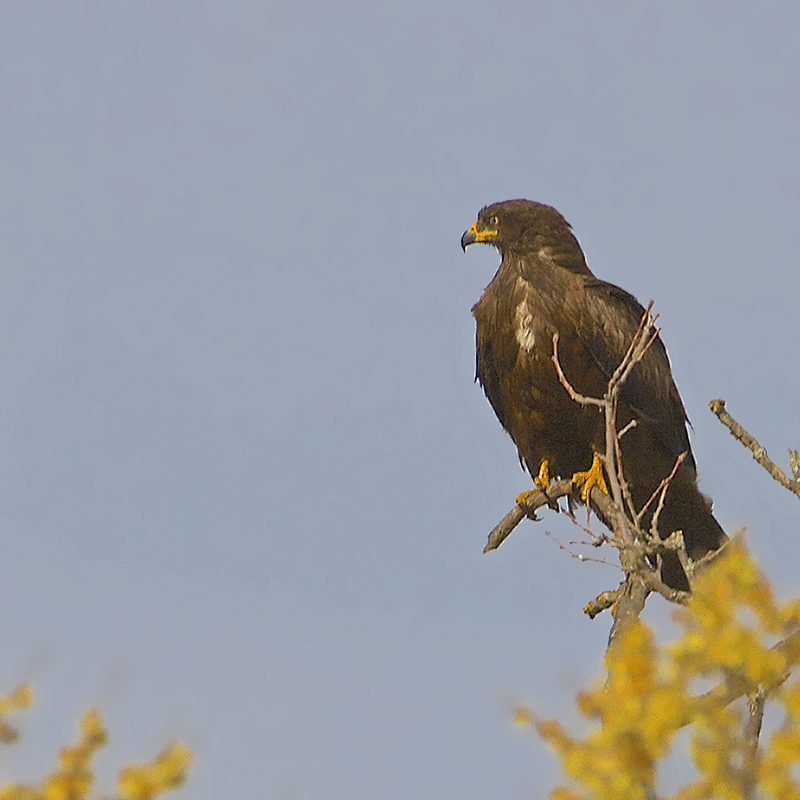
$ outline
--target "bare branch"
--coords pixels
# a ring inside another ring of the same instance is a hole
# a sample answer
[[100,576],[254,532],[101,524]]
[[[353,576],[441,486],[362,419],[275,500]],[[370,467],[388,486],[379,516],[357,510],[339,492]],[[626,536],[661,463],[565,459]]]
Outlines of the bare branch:
[[[800,498],[800,479],[790,480],[784,472],[769,459],[766,449],[762,447],[754,437],[750,434],[738,423],[732,417],[726,410],[724,399],[714,399],[709,404],[709,408],[730,431],[733,436],[752,452],[754,458],[773,478],[790,491]],[[794,475],[800,470],[800,457],[797,452],[790,450],[790,464]]]
[[522,520],[527,516],[535,520],[535,511],[542,506],[549,505],[560,498],[571,494],[574,490],[574,486],[570,478],[558,481],[551,482],[547,489],[547,493],[539,489],[530,492],[524,506],[519,504],[514,506],[491,532],[483,552],[486,553],[498,548]]
[[615,589],[603,592],[593,600],[588,602],[582,611],[592,619],[605,610],[612,607],[617,601],[621,594],[624,583]]
[[790,466],[793,476],[796,481],[800,481],[800,454],[797,450],[789,449],[789,456]]
[[647,597],[650,593],[650,589],[645,583],[640,574],[636,573],[629,573],[625,582],[618,587],[621,591],[617,600],[612,607],[612,612],[614,620],[609,636],[609,648],[621,631],[628,625],[636,621],[644,608]]
[[526,513],[521,506],[516,505],[509,511],[497,526],[490,532],[487,543],[484,548],[483,553],[486,553],[497,548],[508,536],[525,517]]

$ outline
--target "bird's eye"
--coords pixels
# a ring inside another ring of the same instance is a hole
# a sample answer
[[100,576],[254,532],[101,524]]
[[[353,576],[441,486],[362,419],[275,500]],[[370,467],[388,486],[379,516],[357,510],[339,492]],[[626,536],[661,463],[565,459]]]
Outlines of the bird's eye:
[[490,223],[492,227],[497,228],[499,224],[499,218],[495,215],[490,218]]

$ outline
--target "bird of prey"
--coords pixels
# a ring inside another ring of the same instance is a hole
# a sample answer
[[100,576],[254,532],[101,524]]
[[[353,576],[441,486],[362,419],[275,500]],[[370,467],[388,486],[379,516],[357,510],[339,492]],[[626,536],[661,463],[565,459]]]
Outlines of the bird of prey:
[[[612,375],[624,357],[645,311],[634,297],[622,289],[595,277],[569,224],[555,208],[519,198],[486,206],[461,238],[462,249],[476,242],[495,246],[502,258],[498,271],[472,310],[476,320],[477,378],[501,423],[517,446],[520,458],[538,485],[545,486],[551,477],[573,478],[576,482],[604,485],[602,465],[596,455],[605,451],[605,421],[601,408],[575,403],[559,380],[552,358],[554,334],[558,333],[559,362],[567,379],[580,395],[602,398]],[[687,432],[688,419],[672,375],[666,349],[658,337],[621,387],[617,416],[618,430],[636,420],[620,440],[624,472],[636,510],[641,509],[673,469],[680,454],[687,453],[670,483],[657,523],[662,539],[681,529],[688,556],[695,560],[720,547],[727,537],[712,514],[710,501],[697,488],[697,471]],[[662,579],[673,588],[689,590],[688,581],[674,553],[662,557]],[[654,503],[642,522],[648,526]]]

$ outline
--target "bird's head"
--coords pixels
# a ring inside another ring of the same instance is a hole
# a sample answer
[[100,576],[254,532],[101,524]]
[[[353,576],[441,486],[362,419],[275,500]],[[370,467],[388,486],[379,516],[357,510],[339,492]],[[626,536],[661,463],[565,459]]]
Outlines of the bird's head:
[[536,253],[542,248],[553,244],[566,237],[577,244],[565,219],[556,209],[546,205],[523,199],[516,199],[497,203],[484,207],[479,213],[477,219],[461,237],[462,250],[472,243],[482,243],[494,245],[503,254],[513,252],[521,254]]

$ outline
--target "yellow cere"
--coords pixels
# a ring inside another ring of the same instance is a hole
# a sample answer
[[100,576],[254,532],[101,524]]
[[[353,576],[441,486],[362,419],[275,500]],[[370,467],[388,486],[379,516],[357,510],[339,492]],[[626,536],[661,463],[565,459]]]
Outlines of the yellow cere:
[[492,230],[488,229],[484,230],[478,230],[477,222],[470,225],[469,232],[474,234],[477,242],[481,242],[495,235],[499,232],[496,229]]

